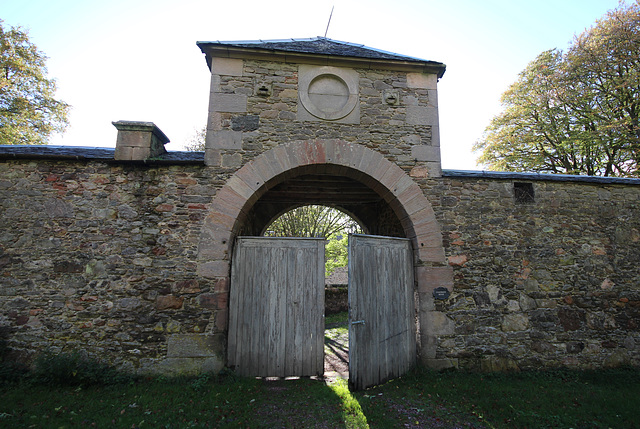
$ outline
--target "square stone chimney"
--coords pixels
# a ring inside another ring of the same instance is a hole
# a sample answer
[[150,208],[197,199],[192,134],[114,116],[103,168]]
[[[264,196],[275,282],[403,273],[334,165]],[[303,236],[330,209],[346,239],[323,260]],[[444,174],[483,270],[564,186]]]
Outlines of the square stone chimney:
[[123,160],[127,161],[142,160],[157,157],[167,152],[164,145],[170,141],[167,137],[153,122],[122,121],[112,122],[118,131],[114,160]]

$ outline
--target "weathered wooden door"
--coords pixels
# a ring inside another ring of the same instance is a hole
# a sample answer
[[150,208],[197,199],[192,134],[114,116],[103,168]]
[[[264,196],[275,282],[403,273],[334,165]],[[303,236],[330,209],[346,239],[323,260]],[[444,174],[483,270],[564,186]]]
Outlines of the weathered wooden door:
[[228,362],[240,375],[266,377],[305,376],[322,375],[324,354],[324,239],[249,237],[239,237],[236,243],[232,263],[229,309]]
[[411,243],[408,239],[359,235],[350,235],[348,263],[349,281],[349,383],[353,389],[362,389],[402,375],[414,365],[416,356],[414,281]]

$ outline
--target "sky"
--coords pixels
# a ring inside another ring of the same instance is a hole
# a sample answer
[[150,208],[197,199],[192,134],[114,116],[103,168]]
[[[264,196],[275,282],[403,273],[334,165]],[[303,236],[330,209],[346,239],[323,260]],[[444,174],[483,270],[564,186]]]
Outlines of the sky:
[[167,0],[0,0],[0,16],[5,26],[20,26],[28,31],[30,40],[47,55],[49,76],[55,78],[58,86],[57,97],[71,105],[70,126],[64,134],[52,137],[49,144],[114,148],[117,132],[110,122],[122,120],[154,122],[169,138],[168,150],[180,150],[206,123],[210,78],[204,57],[196,45],[197,41],[267,40],[324,36],[332,9],[333,13],[326,37],[445,64],[448,69],[438,85],[442,165],[444,169],[479,170],[473,146],[493,117],[501,111],[500,96],[517,78],[519,73],[541,52],[552,48],[566,49],[575,35],[590,27],[609,10],[618,6],[618,0],[317,0],[313,2],[281,0],[263,1]]

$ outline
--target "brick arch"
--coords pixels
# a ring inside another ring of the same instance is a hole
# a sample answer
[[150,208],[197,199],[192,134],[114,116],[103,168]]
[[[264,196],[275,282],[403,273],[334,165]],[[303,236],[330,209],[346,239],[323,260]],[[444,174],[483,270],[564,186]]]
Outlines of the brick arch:
[[271,186],[302,168],[330,174],[340,174],[360,181],[380,194],[398,215],[407,237],[413,242],[419,290],[425,293],[437,286],[452,287],[453,280],[446,264],[441,231],[430,203],[418,185],[398,166],[388,160],[379,153],[364,146],[339,140],[323,140],[319,139],[287,143],[276,147],[262,154],[239,169],[216,194],[202,228],[198,251],[198,274],[208,278],[228,279],[230,254],[239,226],[243,224],[251,207]]

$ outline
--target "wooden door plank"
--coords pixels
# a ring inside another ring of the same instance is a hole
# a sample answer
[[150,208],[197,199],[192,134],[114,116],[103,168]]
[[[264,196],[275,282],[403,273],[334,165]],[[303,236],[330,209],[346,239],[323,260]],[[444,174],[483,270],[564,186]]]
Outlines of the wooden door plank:
[[295,376],[323,374],[324,292],[324,240],[308,239],[241,237],[237,241],[232,264],[232,276],[230,298],[229,363],[235,366],[240,374],[255,376]]
[[[415,363],[415,309],[412,253],[409,240],[359,235],[351,235],[349,241],[349,257],[350,357],[349,361],[350,383],[354,388],[359,389],[380,383],[403,374]],[[353,321],[365,320],[364,324],[354,325]]]
[[303,317],[301,309],[302,307],[301,303],[303,298],[303,287],[304,269],[301,264],[295,264],[295,268],[296,275],[294,281],[295,286],[292,292],[294,318],[295,322],[292,333],[294,362],[294,373],[302,376],[304,371],[303,363],[304,355],[303,335],[304,327],[302,323]]
[[280,266],[282,258],[282,249],[264,249],[265,253],[269,253],[270,262],[262,280],[267,286],[266,294],[262,298],[261,302],[264,307],[263,328],[261,335],[262,343],[260,349],[256,351],[262,354],[266,361],[265,370],[259,375],[264,377],[270,375],[275,376],[277,373],[276,368],[277,364],[275,352],[276,339],[280,333],[279,330],[280,327],[275,313],[276,307],[276,288],[281,286],[277,284],[283,279],[280,276]]
[[260,315],[255,315],[255,306],[261,294],[262,284],[255,281],[255,270],[253,266],[253,262],[256,256],[254,248],[247,248],[247,260],[246,264],[243,268],[246,272],[246,283],[244,286],[244,293],[242,305],[242,329],[240,333],[243,345],[241,357],[241,375],[247,375],[255,373],[259,367],[259,361],[253,356],[253,352],[259,349],[259,336],[255,331],[259,329],[261,325],[258,321]]
[[[286,366],[286,340],[289,335],[286,308],[286,297],[290,286],[288,280],[279,284],[274,285],[275,292],[273,305],[274,311],[274,317],[279,328],[279,333],[274,340],[274,356],[273,358],[276,363],[274,373],[279,377],[283,377],[287,375]],[[280,267],[279,274],[275,277],[278,279],[284,278],[286,279],[290,277],[290,266],[287,262],[289,258],[286,251],[282,251],[282,257],[284,260],[279,263]]]
[[[239,281],[232,282],[232,287],[230,287],[229,310],[228,346],[228,364],[233,368],[237,363],[237,342],[238,310],[239,294],[240,294],[238,285]],[[235,246],[232,264],[232,278],[239,278],[240,275],[238,265],[236,261],[240,260],[240,251],[237,245]]]
[[317,270],[316,282],[321,286],[315,288],[316,292],[315,302],[314,306],[316,310],[314,319],[316,324],[315,326],[316,338],[316,357],[315,374],[321,376],[324,372],[324,341],[325,319],[325,312],[324,308],[325,298],[325,242],[318,242],[315,251],[317,255],[322,255],[322,258],[316,258]]
[[291,269],[291,274],[294,280],[293,284],[287,286],[285,299],[286,303],[286,307],[285,311],[287,323],[287,337],[285,343],[285,373],[293,374],[296,373],[296,351],[295,338],[297,314],[295,304],[296,299],[295,294],[298,275],[297,266],[294,265]]

